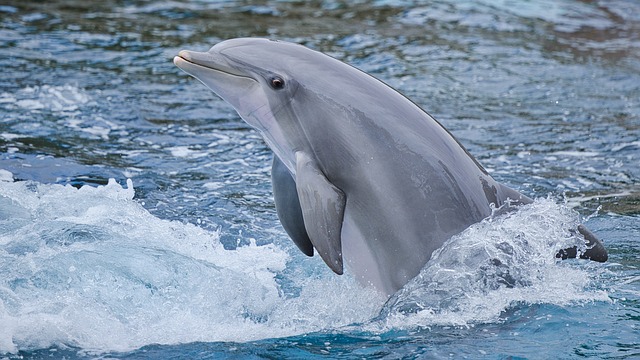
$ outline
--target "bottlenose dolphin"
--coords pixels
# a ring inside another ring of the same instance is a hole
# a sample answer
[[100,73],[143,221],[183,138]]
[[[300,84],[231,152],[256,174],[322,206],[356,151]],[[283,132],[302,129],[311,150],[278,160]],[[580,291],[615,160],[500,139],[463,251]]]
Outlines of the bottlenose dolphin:
[[[453,235],[490,216],[495,208],[504,209],[532,202],[530,198],[496,182],[466,149],[436,120],[414,103],[381,81],[332,57],[297,44],[256,38],[240,38],[221,42],[206,52],[181,51],[173,60],[178,67],[199,80],[232,106],[245,121],[258,130],[274,153],[272,180],[277,213],[285,230],[303,252],[311,257],[316,250],[328,266],[338,274],[343,274],[343,261],[359,281],[372,285],[385,294],[391,295],[419,273],[434,251]],[[600,261],[606,260],[607,254],[600,241],[581,225],[575,230],[583,234],[589,250],[580,255],[573,249],[562,252],[559,257],[580,256]]]

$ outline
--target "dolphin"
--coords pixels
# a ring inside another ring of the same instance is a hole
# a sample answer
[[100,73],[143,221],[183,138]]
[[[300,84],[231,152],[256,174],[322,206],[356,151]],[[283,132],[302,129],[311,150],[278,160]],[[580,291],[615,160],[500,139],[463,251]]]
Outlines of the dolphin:
[[[196,78],[224,100],[233,106],[243,120],[259,131],[273,152],[272,181],[277,214],[285,230],[302,252],[311,257],[316,251],[335,273],[343,274],[345,262],[350,272],[364,284],[370,284],[389,297],[420,272],[434,251],[455,234],[492,215],[495,209],[510,209],[533,202],[530,198],[495,181],[455,137],[422,108],[380,80],[334,58],[298,44],[259,38],[237,38],[218,43],[207,52],[181,51],[174,59],[175,65]],[[605,262],[608,254],[600,241],[582,225],[573,231],[584,236],[588,250],[567,249],[557,255],[562,258],[579,256]]]

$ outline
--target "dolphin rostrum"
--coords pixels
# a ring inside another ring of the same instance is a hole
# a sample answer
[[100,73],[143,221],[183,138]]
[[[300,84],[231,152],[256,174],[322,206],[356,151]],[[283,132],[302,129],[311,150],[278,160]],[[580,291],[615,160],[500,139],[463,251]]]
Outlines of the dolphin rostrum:
[[[381,81],[332,57],[297,44],[256,38],[241,38],[221,42],[206,52],[181,51],[173,60],[179,68],[198,79],[233,107],[246,122],[258,130],[274,153],[272,177],[277,214],[285,230],[302,251],[311,257],[316,250],[333,272],[343,274],[343,261],[357,278],[389,296],[417,275],[436,249],[452,236],[492,214],[492,209],[530,203],[531,199],[495,181],[467,150],[436,120],[414,103]],[[561,252],[558,257],[582,257],[605,262],[608,254],[600,241],[582,225],[574,230],[584,235],[588,250],[581,254],[572,249]]]

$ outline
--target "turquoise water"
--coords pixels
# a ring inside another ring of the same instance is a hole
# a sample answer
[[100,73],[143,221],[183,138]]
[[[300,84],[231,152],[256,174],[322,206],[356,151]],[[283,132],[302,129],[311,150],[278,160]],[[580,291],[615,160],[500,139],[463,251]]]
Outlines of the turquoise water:
[[[632,358],[640,356],[640,44],[640,6],[634,1],[583,2],[577,1],[437,1],[431,2],[361,1],[172,1],[90,2],[87,1],[7,2],[0,5],[0,314],[0,358],[410,358]],[[415,279],[388,301],[348,276],[335,276],[318,257],[308,259],[295,248],[277,221],[270,188],[271,153],[261,139],[223,101],[171,64],[179,49],[205,50],[220,40],[240,36],[263,36],[295,41],[330,54],[371,73],[400,90],[440,120],[498,180],[538,200],[513,215],[477,224],[450,240]],[[582,220],[603,239],[611,255],[607,264],[554,260],[555,250],[571,240],[565,229]],[[486,265],[497,254],[503,257],[501,268]]]

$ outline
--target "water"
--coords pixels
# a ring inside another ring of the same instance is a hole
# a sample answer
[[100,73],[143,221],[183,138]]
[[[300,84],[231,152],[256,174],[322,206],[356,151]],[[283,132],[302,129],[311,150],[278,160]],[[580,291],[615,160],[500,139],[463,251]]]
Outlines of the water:
[[[9,358],[508,358],[631,358],[640,356],[640,222],[640,6],[634,1],[581,2],[577,1],[501,1],[369,2],[221,1],[89,2],[68,0],[45,2],[8,1],[0,5],[0,292],[0,357]],[[371,73],[402,91],[441,121],[498,180],[538,200],[514,215],[477,224],[449,241],[416,279],[387,301],[347,276],[337,277],[317,258],[305,258],[285,235],[276,218],[270,190],[270,151],[257,135],[221,100],[172,65],[171,59],[181,49],[205,50],[220,40],[240,36],[267,36],[301,43],[330,54]],[[605,265],[581,261],[554,261],[555,249],[576,241],[565,229],[582,220],[605,241],[611,260]]]

